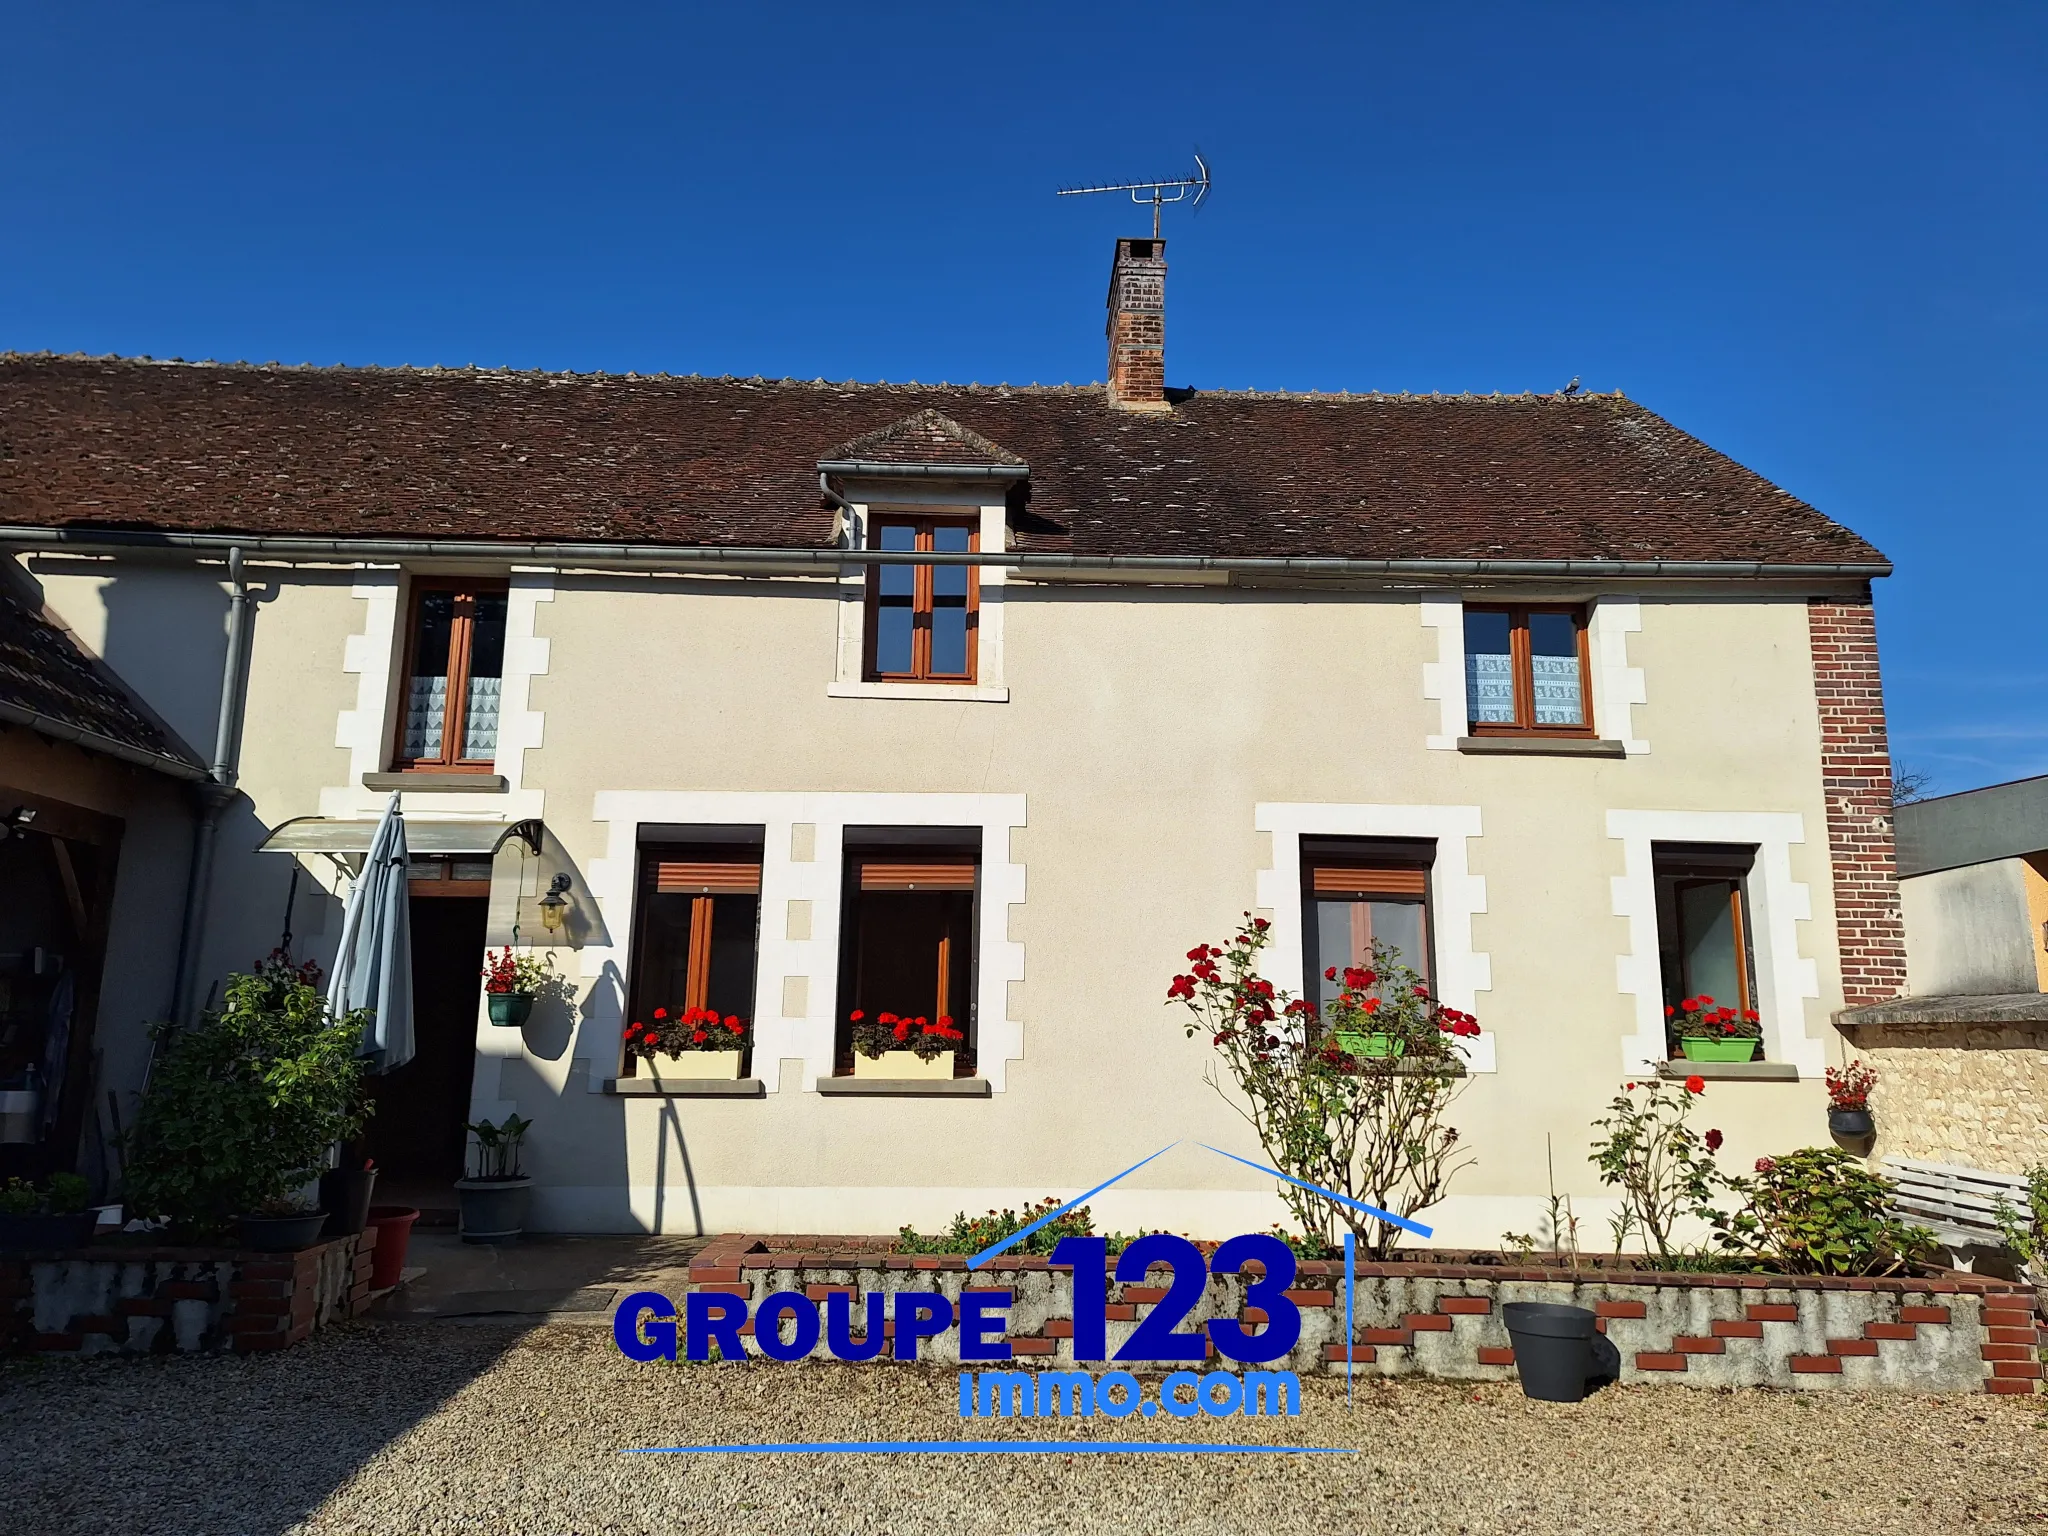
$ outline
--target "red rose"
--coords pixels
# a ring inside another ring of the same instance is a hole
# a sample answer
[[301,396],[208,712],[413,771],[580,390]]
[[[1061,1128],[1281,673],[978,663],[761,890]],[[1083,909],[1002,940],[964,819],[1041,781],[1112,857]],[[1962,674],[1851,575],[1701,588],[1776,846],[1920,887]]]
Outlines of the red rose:
[[1684,1085],[1686,1090],[1689,1094],[1700,1095],[1704,1093],[1705,1083],[1703,1078],[1697,1075],[1687,1077]]
[[1270,926],[1270,922],[1262,918],[1254,918],[1252,924],[1254,931],[1262,932],[1266,931]]
[[1335,966],[1327,967],[1324,973],[1324,979],[1334,981],[1337,977],[1337,969]]
[[1705,1133],[1704,1142],[1709,1152],[1718,1152],[1724,1141],[1723,1133],[1718,1129],[1710,1129]]
[[1418,984],[1412,988],[1412,994],[1418,998],[1427,999],[1429,995],[1426,987]]
[[1754,1166],[1754,1172],[1761,1174],[1770,1172],[1774,1167],[1774,1161],[1768,1157],[1758,1158]]

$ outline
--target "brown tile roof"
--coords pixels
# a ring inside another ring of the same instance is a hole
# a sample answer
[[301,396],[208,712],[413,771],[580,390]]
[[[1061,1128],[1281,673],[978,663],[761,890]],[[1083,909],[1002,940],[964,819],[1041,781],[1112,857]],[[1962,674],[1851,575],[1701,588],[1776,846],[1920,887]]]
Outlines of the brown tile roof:
[[858,461],[869,464],[926,464],[956,466],[1023,466],[1026,461],[929,407],[896,423],[865,434],[822,455],[820,462]]
[[0,724],[26,726],[42,734],[188,778],[199,777],[201,764],[136,704],[110,672],[80,648],[70,634],[47,618],[15,570],[0,571]]
[[1618,396],[1421,397],[1174,393],[1172,414],[1142,415],[1108,409],[1100,387],[931,386],[453,370],[325,369],[0,355],[0,524],[417,538],[614,541],[761,547],[825,545],[833,525],[815,484],[818,460],[928,409],[1030,463],[1020,547],[1069,553],[1329,556],[1363,559],[1596,559],[1820,563],[1882,560],[1860,537],[1635,403]]

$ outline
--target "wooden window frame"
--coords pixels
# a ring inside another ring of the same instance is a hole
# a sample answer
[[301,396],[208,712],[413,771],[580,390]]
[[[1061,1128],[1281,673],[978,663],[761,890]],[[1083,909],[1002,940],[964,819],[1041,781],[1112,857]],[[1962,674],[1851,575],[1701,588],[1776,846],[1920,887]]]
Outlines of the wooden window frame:
[[[1598,737],[1592,702],[1590,645],[1590,613],[1584,604],[1549,604],[1517,605],[1477,604],[1465,606],[1464,613],[1504,614],[1509,618],[1511,667],[1513,671],[1516,719],[1513,723],[1473,721],[1468,679],[1460,679],[1460,686],[1467,688],[1467,730],[1472,737],[1505,736],[1524,738],[1557,738],[1586,739]],[[1576,630],[1583,723],[1578,726],[1540,725],[1535,722],[1534,683],[1529,621],[1531,615],[1552,613],[1572,615]]]
[[[496,771],[496,751],[490,759],[466,759],[455,756],[465,735],[475,598],[484,594],[509,594],[509,582],[502,580],[453,578],[422,578],[412,582],[405,610],[404,661],[398,679],[391,764],[393,772],[469,773],[488,774]],[[447,697],[442,730],[443,752],[436,758],[410,758],[403,751],[411,685],[415,674],[422,599],[431,592],[455,593],[456,609],[451,626]]]
[[[1753,963],[1746,906],[1746,877],[1732,873],[1728,875],[1675,876],[1670,881],[1675,900],[1687,887],[1726,884],[1730,889],[1731,937],[1734,951],[1738,998],[1734,1004],[1742,1011],[1755,1009],[1754,986],[1750,972]],[[1682,988],[1695,994],[1698,990],[1685,975],[1682,955],[1679,966]],[[1716,999],[1725,1004],[1727,999]]]
[[[912,669],[908,672],[884,672],[877,663],[882,564],[868,566],[865,599],[863,675],[867,682],[928,683],[944,685],[974,684],[978,677],[979,565],[967,565],[965,673],[934,673],[930,670],[932,617],[934,612],[933,565],[915,563],[912,602]],[[979,553],[980,522],[976,517],[879,512],[868,515],[869,549],[879,549],[883,527],[908,526],[914,530],[914,552],[932,553],[935,531],[942,527],[968,530],[968,553]]]
[[1305,856],[1302,863],[1304,997],[1315,998],[1321,965],[1330,963],[1319,954],[1315,917],[1309,916],[1319,902],[1332,900],[1414,905],[1420,909],[1423,966],[1417,967],[1433,989],[1436,981],[1435,929],[1431,865],[1402,859],[1347,854]]
[[[756,899],[752,968],[753,984],[758,993],[761,941],[760,897],[762,856],[759,846],[735,845],[733,857],[700,845],[642,844],[637,848],[637,896],[625,996],[630,1008],[653,999],[639,998],[649,918],[647,898],[657,895],[689,896],[691,903],[689,945],[684,968],[684,996],[667,1004],[687,1008],[708,1006],[716,897],[720,895],[753,895]],[[640,1073],[639,1058],[623,1053],[622,1076]],[[743,1066],[752,1062],[752,1041],[748,1041]]]

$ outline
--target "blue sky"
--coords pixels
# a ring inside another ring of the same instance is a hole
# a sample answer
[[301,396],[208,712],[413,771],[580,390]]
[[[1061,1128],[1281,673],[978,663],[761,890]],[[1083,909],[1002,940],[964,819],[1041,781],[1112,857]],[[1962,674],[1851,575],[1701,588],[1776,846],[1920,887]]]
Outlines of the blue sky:
[[2048,396],[2048,5],[1674,6],[1575,4],[1156,7],[405,5],[220,7],[0,4],[0,347],[325,363],[414,363],[964,381],[1099,379],[1108,242],[1145,226],[1129,206],[1051,196],[1062,183],[1182,173],[1197,143],[1215,166],[1216,192],[1199,218],[1169,217],[1169,382],[1205,387],[1447,390],[1620,389],[1866,534],[1900,566],[1878,598],[1896,757],[1949,791],[2048,769],[2043,400]]

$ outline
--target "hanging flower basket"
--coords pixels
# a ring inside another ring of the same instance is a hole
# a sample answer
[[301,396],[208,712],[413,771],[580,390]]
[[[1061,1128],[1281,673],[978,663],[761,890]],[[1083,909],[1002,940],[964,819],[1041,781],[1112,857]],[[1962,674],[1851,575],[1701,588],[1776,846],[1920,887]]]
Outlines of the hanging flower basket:
[[488,1013],[492,1025],[507,1027],[519,1027],[524,1025],[531,1015],[535,999],[530,993],[493,992],[486,995]]

